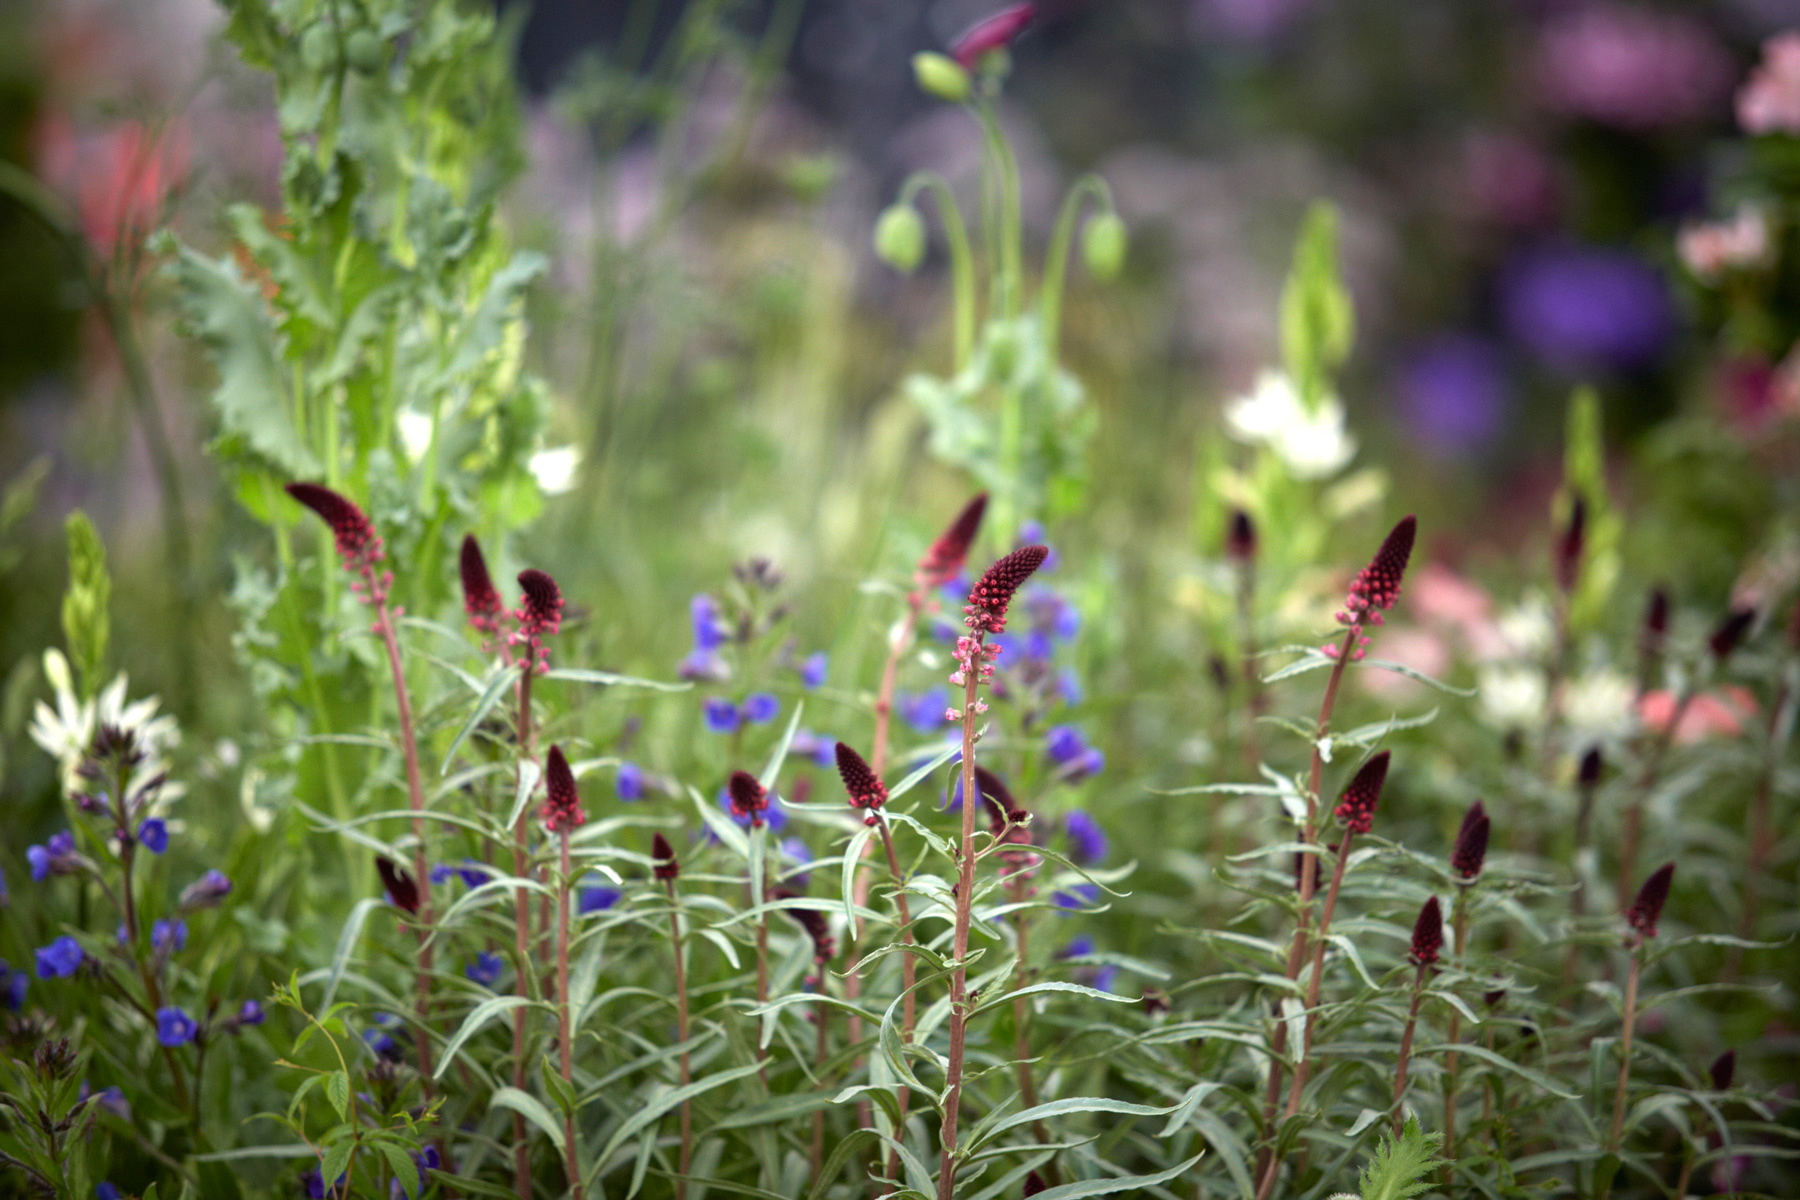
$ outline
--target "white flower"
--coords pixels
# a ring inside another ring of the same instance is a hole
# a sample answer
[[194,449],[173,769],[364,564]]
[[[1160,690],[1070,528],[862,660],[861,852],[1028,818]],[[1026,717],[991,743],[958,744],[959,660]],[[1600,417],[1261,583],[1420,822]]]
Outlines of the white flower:
[[1608,669],[1599,669],[1571,681],[1564,695],[1564,718],[1572,729],[1593,738],[1622,736],[1632,728],[1632,708],[1635,691],[1634,683],[1622,673]]
[[1346,432],[1344,407],[1335,395],[1323,396],[1316,409],[1308,411],[1291,379],[1282,372],[1266,371],[1260,375],[1254,391],[1227,404],[1224,416],[1230,433],[1239,440],[1267,445],[1298,479],[1324,479],[1342,469],[1356,453],[1356,441]]
[[581,460],[581,451],[573,444],[536,452],[529,461],[529,469],[536,479],[541,490],[547,495],[562,495],[572,490],[577,469]]
[[1499,618],[1498,625],[1501,637],[1514,653],[1522,657],[1540,658],[1550,652],[1555,636],[1554,617],[1548,604],[1541,595],[1531,595]]
[[1730,269],[1767,267],[1772,261],[1769,221],[1761,208],[1745,203],[1726,221],[1685,224],[1678,236],[1678,252],[1684,263],[1700,279],[1711,283]]
[[[156,716],[161,701],[153,696],[126,704],[127,676],[122,672],[92,701],[81,701],[75,693],[69,664],[59,650],[49,649],[44,654],[44,673],[55,694],[55,707],[39,700],[28,732],[34,741],[59,762],[59,775],[65,790],[72,793],[84,787],[76,770],[91,747],[98,729],[109,725],[133,734],[143,758],[136,770],[137,777],[147,779],[164,771],[163,752],[180,741],[179,729],[173,716]],[[160,791],[159,804],[174,801],[185,790],[181,785],[170,781]]]
[[1543,674],[1537,668],[1518,665],[1493,665],[1481,669],[1478,678],[1479,698],[1482,715],[1491,723],[1504,729],[1511,729],[1534,726],[1542,721],[1547,703]]
[[435,423],[432,417],[410,409],[404,409],[398,414],[397,423],[398,431],[404,452],[411,461],[416,463],[423,459],[430,447],[434,433]]

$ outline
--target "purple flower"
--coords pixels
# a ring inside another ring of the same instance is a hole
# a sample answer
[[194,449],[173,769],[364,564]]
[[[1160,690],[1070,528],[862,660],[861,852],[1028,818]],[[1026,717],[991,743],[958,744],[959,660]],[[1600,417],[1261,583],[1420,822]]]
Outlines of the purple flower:
[[1065,779],[1075,780],[1096,774],[1105,767],[1104,753],[1088,744],[1083,734],[1074,725],[1053,726],[1046,734],[1046,748],[1051,758],[1060,768],[1059,774]]
[[401,1055],[399,1045],[384,1027],[395,1024],[398,1019],[390,1013],[376,1013],[373,1019],[376,1025],[363,1031],[362,1037],[367,1047],[379,1057],[395,1062],[400,1061]]
[[453,865],[445,863],[440,863],[432,866],[429,872],[429,878],[432,886],[442,886],[448,884],[453,878],[457,878],[459,873]]
[[1080,613],[1057,589],[1040,584],[1027,589],[1024,601],[1032,626],[1040,632],[1060,640],[1067,640],[1076,636],[1080,628]]
[[1437,339],[1420,348],[1401,370],[1398,389],[1406,415],[1408,431],[1427,448],[1444,454],[1461,455],[1477,451],[1500,431],[1509,409],[1509,386],[1503,362],[1497,350],[1484,339],[1454,333]]
[[713,732],[723,734],[733,733],[739,726],[740,716],[737,706],[728,700],[716,697],[709,697],[703,703],[703,715],[707,728]]
[[1082,957],[1093,954],[1095,950],[1095,944],[1093,938],[1087,935],[1081,935],[1069,941],[1057,955],[1058,958],[1067,958]]
[[1053,901],[1056,907],[1066,910],[1079,911],[1098,902],[1101,894],[1098,885],[1089,883],[1072,884],[1053,893]]
[[32,845],[27,848],[27,857],[33,881],[41,881],[51,874],[67,874],[77,869],[75,846],[72,832],[65,830],[54,835],[43,845]]
[[694,647],[697,652],[709,653],[717,650],[725,643],[728,631],[717,602],[709,595],[701,593],[693,596],[690,603],[690,612]]
[[72,976],[81,966],[85,958],[83,949],[74,937],[65,935],[56,939],[48,945],[35,950],[38,977],[44,980]]
[[246,999],[242,1004],[235,1018],[236,1023],[241,1026],[255,1026],[263,1024],[266,1019],[266,1014],[259,1001],[252,999]]
[[1057,677],[1057,691],[1064,704],[1071,706],[1080,705],[1085,695],[1078,676],[1072,668],[1064,668]]
[[623,894],[619,889],[602,885],[581,887],[578,898],[578,915],[584,916],[608,910],[616,904]]
[[1091,865],[1100,862],[1107,855],[1109,842],[1106,835],[1096,820],[1089,814],[1080,810],[1071,810],[1064,819],[1064,831],[1069,843],[1071,860],[1083,865]]
[[504,968],[504,961],[498,953],[490,952],[481,952],[465,969],[465,975],[472,981],[483,987],[491,988],[499,980]]
[[22,1009],[29,984],[29,978],[25,971],[12,969],[4,959],[0,959],[0,1003],[4,1003],[8,1009],[15,1012]]
[[[324,1200],[327,1190],[319,1169],[314,1167],[301,1175],[301,1185],[308,1200]],[[332,1186],[332,1192],[341,1191],[348,1177],[341,1173]]]
[[[421,1195],[429,1183],[428,1171],[437,1168],[441,1165],[441,1158],[436,1147],[427,1145],[418,1153],[412,1156],[418,1171],[417,1193]],[[397,1175],[390,1183],[390,1200],[400,1200],[415,1195],[414,1189],[407,1187]]]
[[641,799],[644,793],[644,777],[642,769],[635,762],[623,761],[617,769],[615,780],[615,791],[618,798],[625,801],[635,801]]
[[1533,354],[1553,367],[1577,372],[1599,368],[1630,369],[1655,359],[1668,340],[1676,322],[1662,275],[1629,253],[1590,246],[1561,245],[1541,247],[1520,256],[1500,280],[1501,306],[1507,330]]
[[1630,130],[1645,131],[1709,116],[1720,106],[1737,72],[1728,54],[1702,23],[1687,17],[1642,6],[1596,3],[1572,7],[1546,24],[1538,47],[1536,81],[1539,94],[1550,107],[1575,117]]
[[906,724],[918,732],[928,734],[936,732],[944,727],[944,712],[950,705],[950,695],[946,688],[939,687],[920,693],[903,693],[896,699],[896,710]]
[[166,851],[168,843],[168,833],[165,821],[161,818],[148,818],[140,824],[137,834],[137,840],[153,854],[160,855]]
[[764,724],[774,720],[779,714],[781,706],[778,697],[766,692],[757,692],[747,696],[742,704],[741,713],[744,720],[754,724]]
[[121,1089],[116,1086],[106,1088],[97,1093],[92,1093],[88,1083],[84,1079],[80,1091],[80,1098],[85,1100],[92,1096],[93,1104],[125,1120],[129,1120],[131,1115],[130,1106]]
[[95,1192],[97,1200],[121,1200],[121,1194],[117,1186],[109,1181],[104,1181],[96,1185]]
[[198,1029],[195,1020],[178,1007],[166,1006],[157,1011],[156,1016],[158,1041],[165,1047],[174,1048],[193,1042]]
[[152,948],[159,953],[168,954],[184,949],[188,939],[188,927],[183,919],[157,919],[152,926]]
[[181,893],[180,906],[184,909],[198,909],[216,907],[232,890],[232,882],[222,871],[211,869]]
[[819,651],[807,656],[800,669],[801,680],[804,687],[812,689],[822,686],[826,680],[829,664],[827,652]]
[[721,681],[729,677],[730,671],[722,659],[714,652],[696,650],[683,659],[677,668],[679,677],[685,680],[696,681]]

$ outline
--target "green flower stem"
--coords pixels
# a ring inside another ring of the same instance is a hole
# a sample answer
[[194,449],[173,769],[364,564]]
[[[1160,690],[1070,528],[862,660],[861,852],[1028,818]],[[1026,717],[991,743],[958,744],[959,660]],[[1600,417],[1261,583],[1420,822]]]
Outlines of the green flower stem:
[[1613,1111],[1607,1146],[1610,1152],[1617,1153],[1621,1141],[1630,1071],[1632,1043],[1637,1012],[1637,999],[1641,968],[1640,941],[1634,936],[1629,951],[1630,960],[1626,984],[1621,1035],[1619,1046],[1620,1062],[1615,1091]]
[[1310,1058],[1317,1024],[1323,972],[1323,958],[1329,929],[1344,876],[1354,832],[1346,828],[1338,847],[1334,871],[1320,915],[1318,936],[1314,939],[1307,996],[1305,1002],[1306,1024],[1302,1042],[1302,1053],[1292,1081],[1285,1115],[1290,1118],[1297,1114],[1310,1071]]
[[[678,1086],[685,1089],[691,1081],[690,1057],[686,1046],[689,1036],[689,1012],[683,939],[680,920],[681,910],[674,878],[664,881],[670,904],[670,929],[673,952],[674,983],[677,1017],[677,1040],[683,1047],[679,1056]],[[679,1164],[680,1177],[675,1182],[675,1200],[686,1200],[686,1177],[690,1172],[693,1139],[690,1101],[684,1100],[680,1107],[681,1142]]]
[[982,128],[988,152],[992,155],[998,175],[999,194],[998,199],[999,214],[995,255],[999,269],[997,283],[996,311],[1007,318],[1017,316],[1020,310],[1022,286],[1022,227],[1018,173],[1016,160],[1001,129],[993,106],[986,98],[979,98],[970,105]]
[[[1452,1005],[1445,1040],[1452,1048],[1447,1052],[1444,1106],[1444,1130],[1443,1153],[1447,1161],[1443,1175],[1446,1188],[1450,1185],[1454,1164],[1457,1159],[1456,1149],[1459,1053],[1454,1049],[1460,1038],[1461,1012]],[[1468,960],[1467,938],[1470,914],[1467,902],[1469,887],[1459,889],[1453,908],[1451,920],[1455,954],[1466,964]]]
[[954,367],[957,372],[967,366],[973,352],[976,311],[974,260],[966,227],[954,197],[946,181],[935,172],[919,171],[908,177],[899,193],[901,201],[910,202],[921,190],[928,190],[935,198],[951,260],[954,324]]
[[[895,891],[895,901],[899,922],[899,937],[905,947],[913,943],[910,907],[904,891],[905,882],[894,846],[888,821],[877,814],[880,832]],[[916,1019],[916,962],[912,953],[904,949],[901,953],[901,964],[903,995],[900,1037],[903,1045],[911,1043]],[[897,1139],[904,1136],[904,1129],[910,1098],[910,1089],[902,1085],[895,1091],[898,1119],[896,1123]],[[897,1178],[899,1170],[898,1150],[890,1152],[887,1170],[889,1177]]]
[[1090,173],[1082,176],[1071,186],[1063,201],[1047,252],[1039,301],[1044,337],[1052,357],[1058,350],[1061,311],[1068,257],[1076,220],[1083,201],[1091,197],[1104,211],[1112,211],[1114,206],[1110,188],[1100,176]]

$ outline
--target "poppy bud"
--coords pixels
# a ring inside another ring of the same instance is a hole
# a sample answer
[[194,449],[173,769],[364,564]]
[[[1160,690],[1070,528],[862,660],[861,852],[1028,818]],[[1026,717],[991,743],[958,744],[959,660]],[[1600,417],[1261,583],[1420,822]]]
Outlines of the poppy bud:
[[916,82],[922,91],[945,101],[960,103],[968,99],[971,93],[971,82],[965,68],[946,55],[933,52],[925,52],[914,55],[912,62]]
[[1123,221],[1116,213],[1104,212],[1093,217],[1083,226],[1082,249],[1084,261],[1089,271],[1097,280],[1110,281],[1119,275],[1127,255],[1128,245],[1128,231]]
[[876,254],[883,262],[904,274],[910,274],[918,267],[924,256],[926,239],[924,223],[918,211],[908,203],[896,203],[883,211],[876,224],[873,237]]

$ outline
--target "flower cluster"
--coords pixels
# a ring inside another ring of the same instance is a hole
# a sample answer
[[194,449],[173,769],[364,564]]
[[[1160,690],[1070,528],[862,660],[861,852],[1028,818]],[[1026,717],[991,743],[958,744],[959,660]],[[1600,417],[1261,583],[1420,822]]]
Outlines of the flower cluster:
[[879,822],[878,811],[888,798],[888,789],[866,761],[853,749],[840,740],[835,747],[836,765],[853,808],[868,810],[864,818],[865,824],[873,826]]
[[671,845],[667,839],[660,831],[654,834],[652,846],[655,878],[661,881],[672,881],[678,878],[680,870],[679,862]]
[[543,644],[543,638],[560,632],[564,601],[559,587],[550,575],[538,569],[527,569],[519,574],[518,581],[522,593],[521,606],[513,613],[518,626],[509,637],[509,645],[526,645],[525,664],[540,673],[548,671],[548,653]]
[[1018,589],[1044,562],[1049,553],[1047,546],[1036,544],[1022,547],[1000,558],[982,575],[971,590],[964,609],[966,626],[979,636],[984,633],[999,634],[1005,630],[1008,607]]
[[547,799],[542,811],[547,826],[552,833],[562,833],[586,823],[586,819],[574,776],[566,758],[558,745],[552,745],[547,757],[546,772]]
[[1374,815],[1388,771],[1391,753],[1383,750],[1365,762],[1341,795],[1334,814],[1349,832],[1363,834],[1370,832]]
[[693,680],[720,680],[729,676],[729,669],[717,652],[729,640],[730,630],[717,601],[709,594],[697,593],[690,600],[690,619],[694,650],[679,664],[678,673],[682,678]]
[[1451,866],[1465,880],[1471,880],[1479,876],[1484,864],[1490,833],[1490,820],[1485,811],[1482,801],[1478,799],[1466,813],[1456,838],[1451,856]]
[[1664,905],[1669,894],[1675,867],[1672,861],[1661,866],[1645,880],[1626,915],[1628,924],[1640,937],[1651,938],[1657,936],[1657,925]]
[[765,823],[765,817],[770,805],[769,793],[754,776],[745,771],[737,770],[732,773],[727,784],[731,814],[741,820],[747,820],[752,828],[761,828]]
[[1052,762],[1057,766],[1057,778],[1067,781],[1076,781],[1099,773],[1105,766],[1105,753],[1089,743],[1080,729],[1072,725],[1058,725],[1049,729],[1045,736],[1045,747]]
[[943,587],[956,577],[961,570],[981,525],[988,500],[988,493],[981,492],[971,499],[950,525],[931,545],[919,561],[915,570],[916,580],[921,591]]
[[[1361,659],[1369,639],[1362,631],[1365,622],[1378,626],[1384,623],[1383,611],[1392,607],[1397,600],[1416,536],[1416,518],[1409,514],[1392,529],[1369,565],[1357,574],[1349,587],[1344,608],[1335,614],[1335,620],[1349,628],[1353,659]],[[1335,657],[1340,651],[1334,643],[1323,647],[1328,655]]]
[[498,633],[501,619],[505,612],[505,605],[492,580],[482,550],[473,534],[467,534],[461,545],[459,566],[465,609],[469,624],[477,630],[491,634]]
[[1436,896],[1431,896],[1422,908],[1415,923],[1411,941],[1411,960],[1422,967],[1438,962],[1443,943],[1443,923],[1440,903]]
[[[350,588],[364,604],[379,608],[385,605],[393,583],[393,572],[376,568],[385,558],[384,543],[367,514],[355,503],[334,490],[316,483],[294,482],[285,486],[291,497],[317,514],[332,531],[335,548],[345,568],[355,576]],[[379,618],[373,627],[376,633],[383,632]],[[400,615],[401,610],[395,609],[392,615]]]

